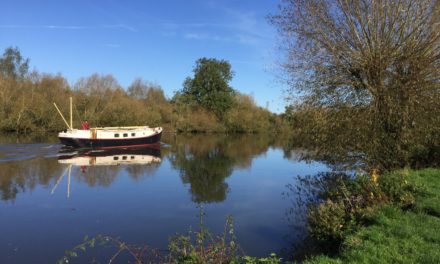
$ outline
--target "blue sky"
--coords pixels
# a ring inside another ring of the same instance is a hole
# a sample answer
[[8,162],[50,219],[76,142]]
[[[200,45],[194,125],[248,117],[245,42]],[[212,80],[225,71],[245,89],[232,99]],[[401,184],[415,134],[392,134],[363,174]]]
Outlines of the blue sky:
[[185,78],[192,75],[192,70],[196,60],[202,57],[225,59],[231,63],[235,76],[231,84],[234,89],[253,96],[258,105],[265,107],[274,112],[282,112],[284,108],[283,91],[286,87],[276,78],[277,52],[276,30],[268,23],[267,16],[277,11],[278,0],[191,0],[133,1],[111,0],[102,1],[82,0],[25,1],[21,0],[7,1],[3,0],[0,21],[0,45],[1,51],[10,46],[18,46],[23,56],[31,58],[31,66],[41,72],[54,74],[61,73],[72,85],[77,79],[96,73],[113,75],[125,88],[137,77],[160,84],[168,97],[181,88]]

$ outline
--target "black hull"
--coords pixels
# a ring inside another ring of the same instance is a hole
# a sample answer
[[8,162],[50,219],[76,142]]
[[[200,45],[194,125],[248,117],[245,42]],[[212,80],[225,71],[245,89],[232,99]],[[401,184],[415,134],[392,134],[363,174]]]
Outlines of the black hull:
[[160,142],[162,132],[148,137],[139,138],[119,139],[84,139],[63,137],[59,137],[61,144],[75,148],[90,148],[94,149],[117,148],[123,148],[136,147],[147,146],[161,143]]

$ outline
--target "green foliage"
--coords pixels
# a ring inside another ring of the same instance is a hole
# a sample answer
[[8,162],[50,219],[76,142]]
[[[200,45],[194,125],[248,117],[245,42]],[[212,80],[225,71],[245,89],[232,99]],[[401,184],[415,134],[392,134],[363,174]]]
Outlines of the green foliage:
[[356,230],[371,213],[373,207],[385,202],[386,198],[380,187],[370,180],[369,176],[361,175],[357,175],[353,178],[347,176],[343,174],[334,174],[330,173],[324,175],[313,184],[319,184],[318,191],[318,197],[323,201],[316,204],[310,204],[308,212],[308,222],[310,235],[320,241],[331,241],[340,242],[348,234]]
[[309,205],[308,216],[308,222],[310,235],[320,241],[332,241],[341,242],[347,235],[352,233],[361,227],[369,218],[376,207],[386,203],[392,203],[406,208],[414,206],[415,201],[414,194],[417,190],[416,185],[410,182],[408,171],[397,171],[379,176],[370,176],[363,174],[359,174],[354,177],[349,177],[343,174],[328,173],[320,176],[313,183],[318,189],[318,198],[320,198],[320,202]]
[[190,230],[187,235],[177,235],[171,238],[168,248],[169,250],[169,254],[167,258],[167,262],[172,263],[234,263],[238,262],[239,258],[237,254],[238,247],[234,231],[233,220],[231,216],[228,216],[226,222],[224,232],[222,235],[215,236],[204,226],[203,219],[204,214],[201,206],[200,216],[199,231],[194,232]]
[[24,59],[21,54],[17,47],[14,48],[10,47],[5,49],[3,55],[0,59],[0,76],[6,78],[10,78],[16,80],[23,80],[28,73],[29,67],[29,59]]
[[72,259],[81,257],[81,255],[93,250],[95,248],[101,248],[106,247],[114,249],[115,253],[110,257],[108,263],[114,263],[120,257],[125,253],[127,255],[137,264],[148,263],[157,263],[160,259],[160,255],[158,251],[147,246],[130,245],[123,241],[118,238],[110,236],[100,235],[90,238],[86,235],[84,238],[82,243],[69,250],[65,250],[65,255],[57,261],[58,264],[69,263]]
[[196,61],[196,65],[193,70],[194,74],[193,78],[188,77],[184,82],[182,92],[183,100],[192,102],[216,114],[216,116],[220,118],[224,113],[232,107],[234,90],[227,84],[232,80],[233,74],[230,63],[224,60],[202,58]]
[[414,194],[417,190],[417,186],[412,183],[409,177],[409,171],[402,170],[388,173],[378,178],[378,183],[381,189],[386,195],[389,200],[395,204],[399,204],[405,207],[409,207],[415,205],[415,199]]
[[309,259],[304,263],[344,263],[348,262],[355,263],[438,263],[440,259],[440,254],[438,250],[440,246],[440,235],[437,231],[440,227],[440,195],[438,191],[440,184],[440,171],[436,169],[427,169],[418,171],[397,171],[379,177],[378,183],[381,189],[386,195],[390,204],[374,208],[368,217],[368,225],[360,225],[353,232],[344,234],[343,239],[342,250],[336,259],[321,255]]
[[310,234],[318,240],[324,241],[329,240],[338,240],[342,239],[344,232],[346,223],[345,218],[346,218],[345,209],[344,203],[340,201],[336,202],[336,203],[330,200],[328,200],[316,206],[310,208],[308,214],[308,222]]

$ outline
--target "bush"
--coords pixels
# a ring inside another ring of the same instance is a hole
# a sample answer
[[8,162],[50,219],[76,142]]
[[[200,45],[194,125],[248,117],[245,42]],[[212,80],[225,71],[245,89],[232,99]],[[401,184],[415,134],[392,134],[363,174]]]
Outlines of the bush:
[[415,202],[414,194],[418,189],[415,185],[410,183],[408,171],[404,170],[385,174],[381,176],[361,174],[351,177],[343,173],[328,173],[320,175],[314,180],[314,186],[318,200],[309,205],[307,217],[309,232],[314,239],[324,242],[335,242],[340,243],[344,240],[346,236],[351,234],[370,221],[375,209],[380,205],[388,203],[396,204],[404,208],[408,208],[414,206]]
[[308,219],[309,231],[312,236],[317,239],[321,241],[332,240],[338,240],[342,239],[345,222],[346,215],[344,203],[341,201],[334,202],[330,199],[316,206],[312,206],[309,210],[308,215]]

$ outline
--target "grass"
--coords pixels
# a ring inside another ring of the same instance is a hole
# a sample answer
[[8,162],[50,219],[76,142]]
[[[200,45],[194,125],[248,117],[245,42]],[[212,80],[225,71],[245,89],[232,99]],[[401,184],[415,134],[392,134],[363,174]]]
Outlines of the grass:
[[304,263],[425,263],[440,263],[440,169],[426,169],[418,171],[410,171],[408,179],[417,186],[417,190],[415,194],[416,202],[412,208],[405,210],[396,205],[387,205],[377,209],[371,218],[369,225],[361,228],[353,234],[345,238],[340,255],[336,258],[332,258],[322,255],[314,257]]
[[425,212],[430,215],[440,217],[440,169],[426,169],[413,172],[412,175],[414,181],[417,185],[421,186],[421,189],[417,195],[416,209]]

